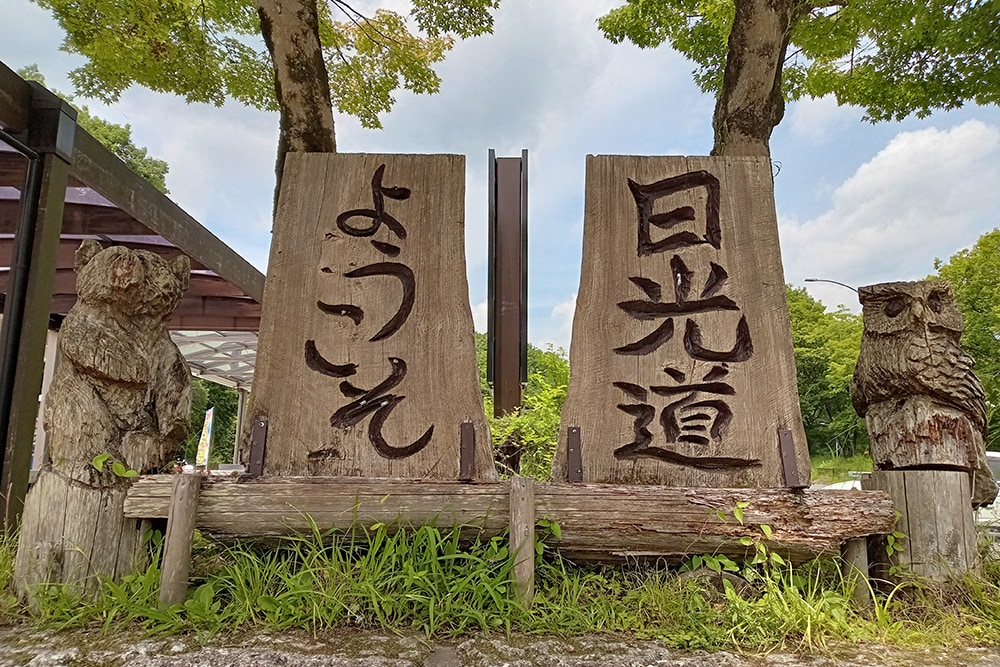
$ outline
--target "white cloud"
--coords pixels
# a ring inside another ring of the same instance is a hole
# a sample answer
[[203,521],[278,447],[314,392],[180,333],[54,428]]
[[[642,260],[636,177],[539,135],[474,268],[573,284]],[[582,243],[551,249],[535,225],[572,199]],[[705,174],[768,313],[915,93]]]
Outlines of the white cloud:
[[[801,283],[805,277],[828,278],[856,286],[884,281],[921,279],[932,271],[934,257],[946,258],[956,250],[969,245],[996,224],[995,213],[1000,207],[1000,128],[978,121],[968,121],[950,129],[932,128],[898,134],[890,143],[833,192],[831,209],[808,221],[781,220],[782,251],[787,281]],[[810,285],[810,291],[830,306],[855,300],[842,290],[831,285]]]
[[837,130],[860,122],[864,112],[855,107],[838,105],[836,98],[831,95],[821,98],[805,98],[790,105],[789,129],[794,139],[811,143],[823,143],[837,137]]
[[475,331],[482,333],[487,331],[488,317],[488,305],[487,301],[482,301],[472,305],[472,313]]
[[[535,346],[544,347],[549,344],[557,348],[561,347],[567,350],[569,349],[573,320],[576,304],[576,293],[574,292],[569,298],[553,306],[547,319],[537,327],[538,333],[532,333],[529,337]],[[532,328],[536,328],[533,323]]]

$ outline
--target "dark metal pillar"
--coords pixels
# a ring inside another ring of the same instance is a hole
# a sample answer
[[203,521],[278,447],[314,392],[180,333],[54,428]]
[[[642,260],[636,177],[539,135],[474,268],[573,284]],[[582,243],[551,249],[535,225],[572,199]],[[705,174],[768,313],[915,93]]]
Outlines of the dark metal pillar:
[[22,198],[22,214],[16,236],[10,283],[0,335],[0,428],[4,455],[0,464],[0,494],[4,499],[4,525],[9,530],[17,526],[26,493],[43,372],[46,337],[69,168],[72,161],[77,112],[66,102],[38,84],[32,84],[31,110],[24,144],[32,154]]
[[[489,230],[488,345],[487,375],[494,388],[494,417],[515,412],[520,406],[522,384],[527,380],[527,150],[523,150],[520,158],[497,158],[492,148],[489,152],[489,191],[490,195]],[[505,448],[506,465],[516,472],[519,456],[517,443],[508,443]]]

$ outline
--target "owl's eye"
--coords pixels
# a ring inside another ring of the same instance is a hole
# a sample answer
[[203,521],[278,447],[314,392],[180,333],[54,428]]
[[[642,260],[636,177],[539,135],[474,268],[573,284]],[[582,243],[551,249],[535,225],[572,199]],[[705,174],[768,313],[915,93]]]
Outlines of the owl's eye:
[[884,307],[884,312],[888,317],[893,318],[899,315],[906,307],[906,300],[902,297],[897,296],[889,300]]
[[935,313],[940,313],[943,308],[943,297],[941,292],[937,291],[932,291],[928,298],[928,307]]

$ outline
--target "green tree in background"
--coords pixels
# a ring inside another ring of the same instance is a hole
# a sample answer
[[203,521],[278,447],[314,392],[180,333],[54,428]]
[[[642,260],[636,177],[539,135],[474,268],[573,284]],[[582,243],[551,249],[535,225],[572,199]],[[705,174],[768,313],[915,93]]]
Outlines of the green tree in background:
[[[165,194],[169,193],[165,181],[169,168],[167,162],[150,156],[146,148],[137,146],[133,143],[130,124],[120,125],[111,123],[91,114],[88,107],[75,105],[79,114],[77,120],[79,125],[124,162],[128,167],[151,183],[155,187]],[[45,85],[45,79],[35,63],[17,70],[17,74],[23,78]],[[59,93],[63,97],[72,103],[72,98]]]
[[976,361],[975,372],[982,383],[986,394],[988,413],[987,448],[1000,450],[1000,229],[995,229],[982,236],[972,248],[962,250],[955,254],[946,262],[935,260],[935,267],[939,277],[949,281],[953,288],[957,302],[965,321],[965,329],[961,341],[964,350]]
[[787,285],[786,292],[790,315],[800,403],[806,434],[811,453],[841,456],[851,456],[864,452],[869,445],[864,421],[855,413],[850,396],[850,384],[859,355],[862,330],[862,318],[842,308],[829,312],[803,288],[793,288]]
[[[476,333],[477,358],[485,407],[495,451],[512,442],[521,449],[520,474],[538,479],[547,479],[550,475],[553,455],[557,444],[561,410],[565,398],[569,375],[569,367],[565,349],[549,347],[544,350],[528,344],[528,382],[522,393],[522,405],[519,413],[507,415],[497,418],[493,418],[493,392],[486,380],[486,334]],[[500,471],[508,474],[513,471]]]
[[626,40],[646,49],[667,42],[695,63],[695,81],[704,91],[719,94],[714,116],[715,155],[767,155],[770,133],[782,120],[785,100],[834,95],[839,103],[862,107],[871,121],[901,119],[912,114],[925,116],[935,109],[954,109],[968,102],[985,105],[1000,103],[1000,5],[994,0],[629,0],[598,20],[605,37],[617,43]]
[[206,413],[209,408],[214,408],[212,439],[209,458],[211,464],[232,462],[236,435],[236,424],[238,405],[238,393],[235,389],[197,378],[192,378],[192,403],[191,424],[188,436],[182,446],[180,456],[190,463],[194,463]]

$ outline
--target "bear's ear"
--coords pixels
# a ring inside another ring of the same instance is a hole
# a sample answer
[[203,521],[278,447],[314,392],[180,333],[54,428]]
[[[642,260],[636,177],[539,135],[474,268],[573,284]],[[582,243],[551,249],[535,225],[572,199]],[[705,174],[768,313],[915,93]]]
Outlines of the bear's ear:
[[181,286],[183,292],[187,290],[189,284],[191,265],[189,257],[185,255],[180,255],[171,262],[171,267]]
[[80,246],[75,252],[74,257],[74,269],[77,273],[85,266],[99,253],[104,249],[100,243],[93,239],[84,239]]

